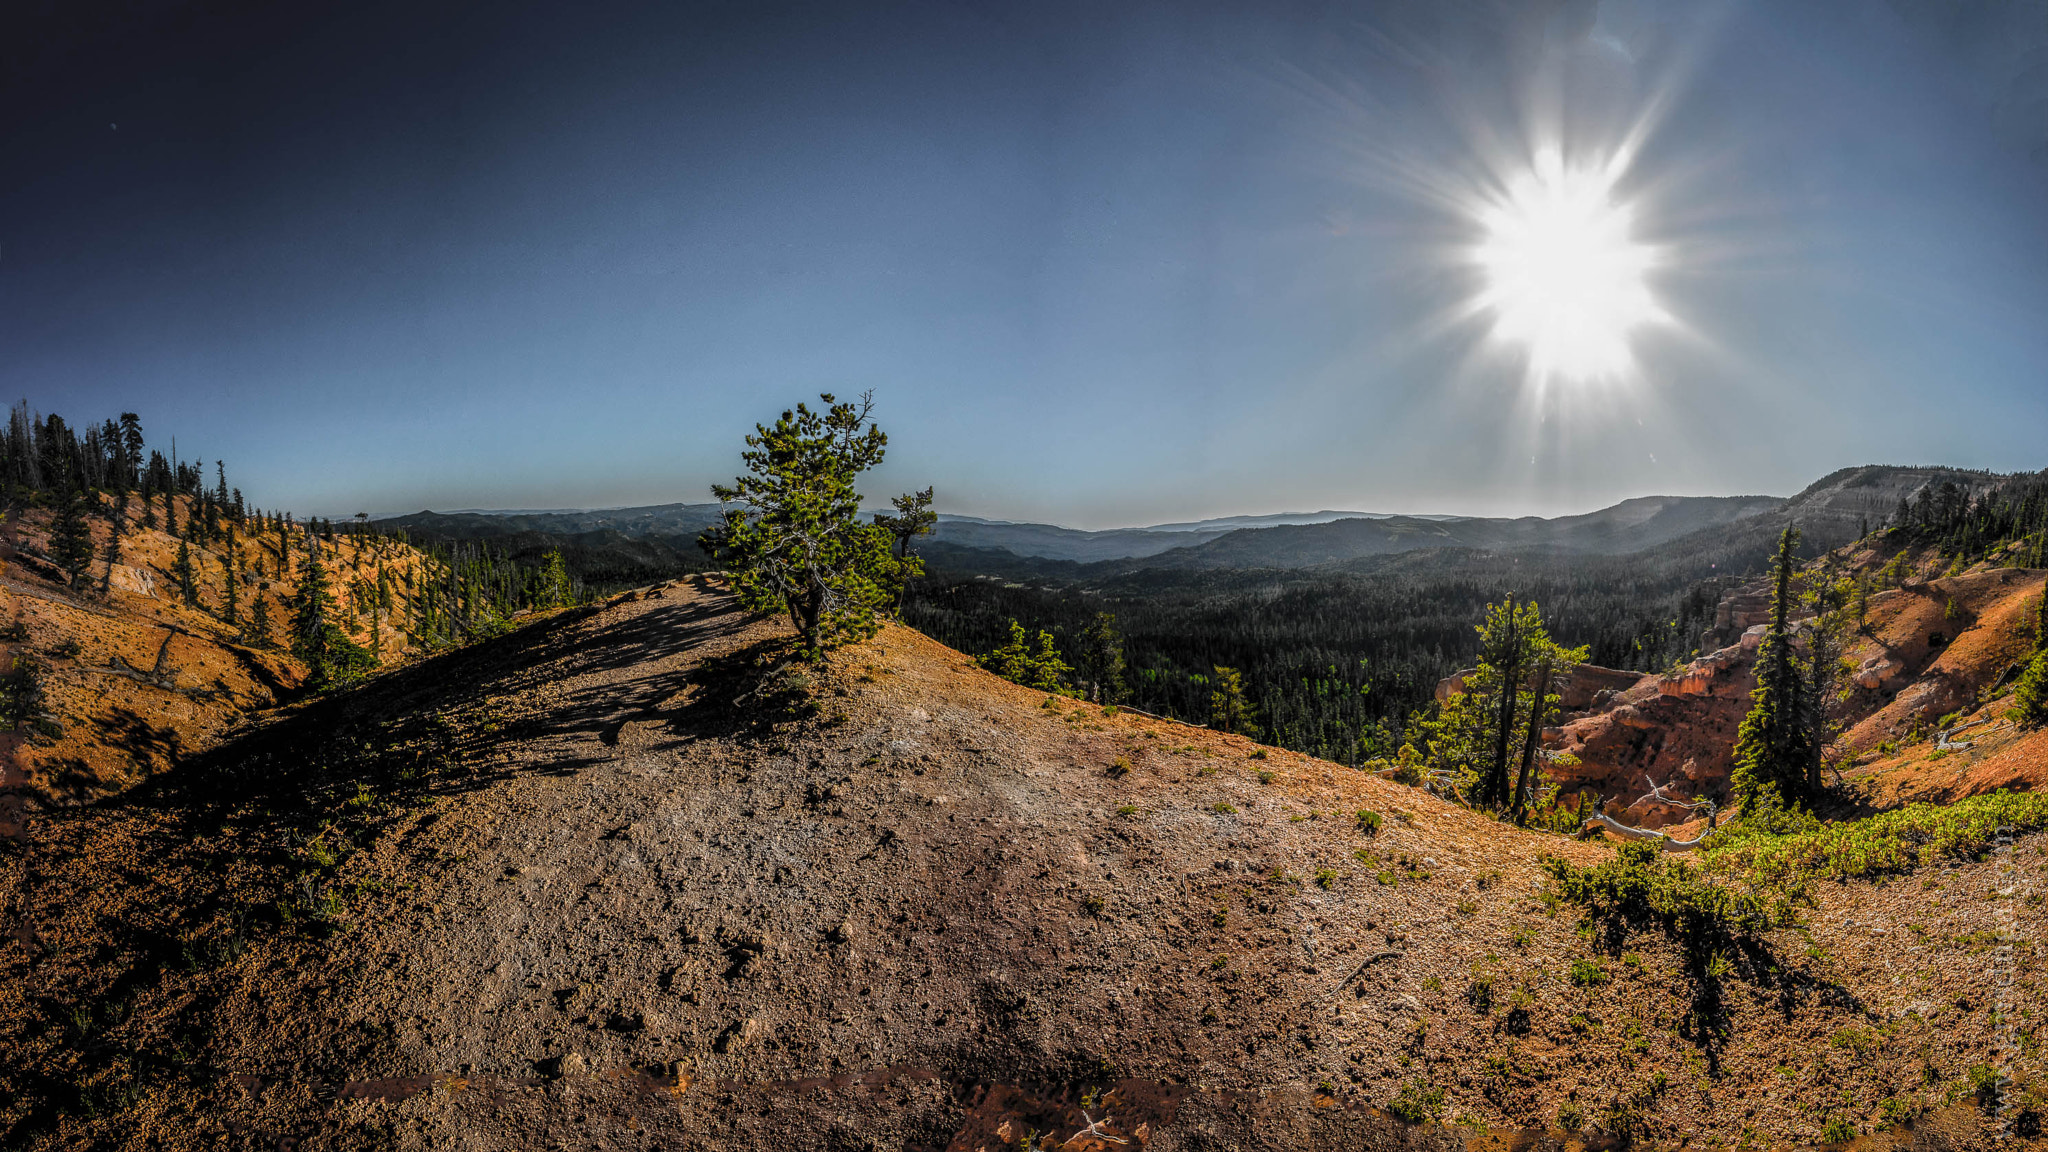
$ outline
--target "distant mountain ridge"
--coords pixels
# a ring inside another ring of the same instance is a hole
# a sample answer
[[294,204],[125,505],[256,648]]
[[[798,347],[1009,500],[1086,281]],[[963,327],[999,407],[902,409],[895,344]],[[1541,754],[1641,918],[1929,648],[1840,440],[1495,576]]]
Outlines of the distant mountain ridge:
[[482,534],[531,531],[572,534],[613,529],[627,536],[692,536],[719,521],[722,506],[714,502],[702,503],[681,503],[608,509],[545,511],[489,511],[475,510],[436,512],[430,510],[378,520],[378,524],[409,529],[430,528],[437,530],[463,529]]
[[[1666,547],[1700,533],[1732,533],[1700,541],[1708,547],[1775,535],[1785,524],[1798,522],[1817,546],[1831,547],[1858,536],[1864,523],[1880,524],[1898,504],[1928,486],[1953,481],[1975,493],[2003,481],[1997,473],[1952,468],[1867,465],[1837,470],[1793,496],[1643,496],[1574,516],[1513,518],[1393,514],[1335,510],[1226,517],[1139,527],[1091,530],[943,514],[929,542],[930,556],[957,567],[1014,560],[1200,568],[1295,568],[1351,562],[1412,551],[1447,549],[1575,555],[1625,555]],[[557,538],[575,547],[585,562],[626,580],[709,566],[695,539],[721,517],[718,503],[675,503],[584,511],[421,512],[379,521],[425,539],[494,540],[518,552],[546,549]]]

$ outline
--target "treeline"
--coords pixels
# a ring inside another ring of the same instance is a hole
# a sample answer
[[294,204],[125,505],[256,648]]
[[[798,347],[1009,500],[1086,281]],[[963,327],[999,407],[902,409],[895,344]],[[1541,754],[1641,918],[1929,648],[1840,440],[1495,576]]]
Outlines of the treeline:
[[[23,401],[11,409],[0,442],[0,501],[12,516],[25,509],[47,509],[47,556],[78,595],[107,597],[126,540],[139,531],[161,531],[177,541],[175,559],[160,572],[179,601],[231,628],[231,641],[254,647],[285,647],[307,665],[316,684],[344,683],[384,662],[384,629],[396,626],[412,647],[430,651],[499,635],[521,611],[581,604],[593,596],[554,551],[525,560],[481,544],[414,544],[401,533],[385,534],[362,513],[345,523],[255,507],[228,481],[224,461],[190,461],[149,448],[137,413],[76,427],[57,414],[38,416]],[[284,619],[273,618],[270,600],[276,599]]]
[[1911,500],[1901,499],[1887,526],[1886,541],[1889,546],[1902,542],[1935,545],[1940,554],[1968,565],[2017,540],[2025,545],[2013,562],[2039,568],[2048,554],[2048,471],[2014,477],[1977,493],[1951,480],[1922,488]]
[[534,568],[546,567],[550,554],[558,555],[577,585],[598,596],[710,569],[714,565],[693,537],[655,535],[632,537],[610,528],[579,532],[562,532],[482,526],[448,516],[443,523],[421,523],[421,516],[406,517],[396,529],[372,521],[370,531],[398,532],[419,548],[488,549],[493,556]]
[[[225,539],[228,527],[244,528],[251,518],[291,520],[289,514],[266,514],[247,505],[239,488],[229,487],[223,461],[215,460],[210,484],[204,461],[183,460],[147,446],[138,414],[128,413],[83,428],[71,426],[59,415],[37,416],[23,400],[11,408],[4,437],[0,437],[0,501],[10,506],[62,503],[67,497],[86,500],[88,514],[100,510],[94,497],[137,495],[143,500],[139,523],[146,528],[158,528],[160,503],[163,529],[172,535],[209,543]],[[172,496],[189,498],[188,519],[181,524]],[[324,523],[331,540],[333,525]]]
[[545,553],[536,565],[476,543],[412,545],[424,558],[424,563],[406,573],[407,632],[415,644],[427,649],[450,647],[499,635],[510,628],[512,618],[521,611],[565,607],[588,602],[594,593],[568,571],[560,552]]
[[1404,560],[1397,571],[1371,574],[1151,570],[1086,588],[941,575],[914,587],[904,610],[907,623],[964,652],[988,653],[1011,639],[1010,621],[1050,633],[1070,664],[1080,662],[1084,633],[1098,612],[1110,612],[1123,641],[1130,705],[1194,723],[1208,722],[1218,666],[1239,671],[1261,736],[1273,744],[1348,763],[1386,753],[1412,712],[1428,705],[1439,680],[1474,663],[1480,647],[1475,625],[1491,603],[1534,600],[1559,643],[1587,648],[1590,663],[1625,669],[1658,671],[1695,654],[1723,591],[1738,578],[1664,569],[1647,576],[1625,558],[1510,556],[1466,553]]

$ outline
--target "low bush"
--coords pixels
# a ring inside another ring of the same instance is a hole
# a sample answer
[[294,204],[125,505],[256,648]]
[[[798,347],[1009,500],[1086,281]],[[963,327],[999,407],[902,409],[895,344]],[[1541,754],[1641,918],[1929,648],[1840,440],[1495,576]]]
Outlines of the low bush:
[[1922,1109],[1916,1100],[1907,1096],[1893,1095],[1880,1102],[1879,1111],[1883,1124],[1888,1127],[1895,1127],[1907,1124],[1918,1118]]
[[1398,1119],[1413,1124],[1436,1119],[1441,1115],[1444,1105],[1444,1089],[1429,1086],[1419,1081],[1408,1081],[1386,1107],[1386,1111]]
[[1811,877],[1846,879],[1907,870],[1943,858],[1970,858],[1985,852],[2002,828],[2015,835],[2048,827],[2048,793],[2001,792],[1970,797],[1948,804],[1913,804],[1861,820],[1826,824],[1784,833],[1751,829],[1746,821],[1733,826],[1707,849],[1706,864],[1711,871],[1734,874],[1758,887]]
[[1587,909],[1589,915],[1631,922],[1655,922],[1696,950],[1729,936],[1756,932],[1769,925],[1763,905],[1752,895],[1738,893],[1706,879],[1702,871],[1683,860],[1666,857],[1653,842],[1636,841],[1621,845],[1613,859],[1584,869],[1554,856],[1541,861],[1560,897]]
[[1569,975],[1572,984],[1582,987],[1588,987],[1607,983],[1610,977],[1604,967],[1592,960],[1581,958],[1573,961]]

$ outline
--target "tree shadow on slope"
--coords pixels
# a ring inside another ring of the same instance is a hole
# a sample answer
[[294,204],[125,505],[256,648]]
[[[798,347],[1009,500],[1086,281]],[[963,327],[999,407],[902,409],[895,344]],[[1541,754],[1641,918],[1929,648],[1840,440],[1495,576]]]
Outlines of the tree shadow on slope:
[[[507,734],[520,742],[559,752],[536,770],[565,775],[610,758],[612,753],[591,749],[581,738],[593,738],[604,748],[616,747],[627,724],[654,724],[664,737],[655,747],[671,747],[699,738],[741,735],[757,724],[783,718],[792,706],[784,692],[759,690],[764,677],[772,678],[793,648],[791,639],[779,633],[745,643],[743,634],[759,626],[762,618],[742,612],[731,603],[699,603],[645,612],[590,633],[564,674],[585,682],[508,724]],[[695,651],[699,658],[680,664],[670,658]]]
[[[687,672],[654,670],[581,691],[529,721],[512,718],[507,700],[556,678],[625,670],[681,654],[751,623],[726,605],[698,601],[590,627],[600,608],[576,611],[376,677],[356,689],[307,702],[283,719],[195,757],[127,793],[97,805],[38,816],[22,838],[0,847],[0,903],[15,930],[0,934],[0,1048],[12,1053],[0,1072],[0,1146],[117,1142],[145,1101],[169,1093],[202,1115],[225,1114],[230,1091],[218,1062],[213,1009],[238,986],[245,952],[265,954],[273,971],[320,966],[365,895],[347,873],[348,860],[439,797],[482,787],[515,771],[502,765],[502,747],[540,732],[599,734],[619,717],[648,713],[675,691]],[[746,649],[717,665],[710,678],[721,686],[745,672]],[[692,722],[715,726],[722,717],[703,711]]]
[[166,767],[176,767],[185,755],[181,733],[169,725],[158,726],[131,708],[117,705],[110,708],[105,719],[98,722],[109,741],[127,753],[133,767],[140,776],[153,775],[159,763]]
[[[582,609],[382,675],[353,690],[310,702],[289,718],[191,760],[185,768],[126,798],[125,802],[181,808],[223,820],[303,829],[342,819],[361,820],[363,811],[481,787],[519,771],[494,766],[501,750],[545,736],[598,736],[625,719],[647,714],[691,678],[692,669],[656,670],[657,665],[743,630],[752,620],[726,603],[697,601],[644,612],[590,628],[603,606]],[[596,681],[560,697],[525,698],[570,678]],[[542,763],[533,770],[559,769],[562,765]]]
[[[1860,1014],[1865,1006],[1842,984],[1817,979],[1780,962],[1763,936],[1774,917],[1755,896],[1730,890],[1706,879],[1700,870],[1685,861],[1667,858],[1650,842],[1620,844],[1613,859],[1585,868],[1553,857],[1543,860],[1558,895],[1582,908],[1585,925],[1608,956],[1620,956],[1632,933],[1659,932],[1677,946],[1688,989],[1686,1014],[1678,1031],[1702,1051],[1711,1074],[1719,1075],[1721,1055],[1732,1032],[1732,1016],[1726,1001],[1726,983],[1731,980],[1774,992],[1778,1010],[1789,1024],[1801,1003],[1813,1001]],[[1573,983],[1605,983],[1604,969],[1574,965]]]

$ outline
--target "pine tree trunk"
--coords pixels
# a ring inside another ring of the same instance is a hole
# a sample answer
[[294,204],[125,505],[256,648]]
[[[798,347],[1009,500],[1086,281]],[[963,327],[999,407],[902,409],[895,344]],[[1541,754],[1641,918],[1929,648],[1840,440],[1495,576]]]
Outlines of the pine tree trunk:
[[1520,764],[1512,800],[1515,823],[1519,826],[1525,825],[1526,817],[1525,797],[1531,771],[1539,743],[1542,724],[1546,710],[1547,689],[1552,669],[1552,658],[1546,655],[1541,662],[1532,691],[1532,705]]

